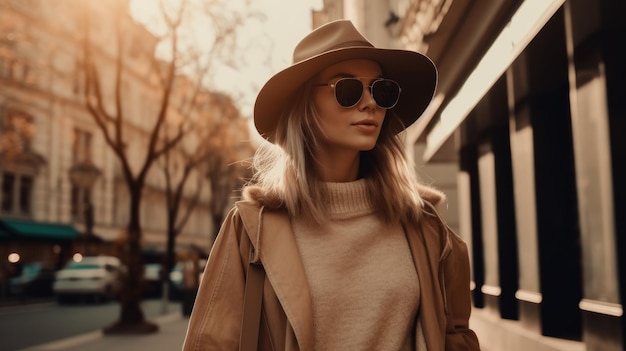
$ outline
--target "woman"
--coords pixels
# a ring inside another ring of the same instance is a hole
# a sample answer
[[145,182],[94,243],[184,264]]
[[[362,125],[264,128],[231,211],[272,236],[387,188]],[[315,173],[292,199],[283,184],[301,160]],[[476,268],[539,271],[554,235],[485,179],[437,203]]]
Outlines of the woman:
[[[375,48],[348,21],[340,20],[322,26],[305,37],[294,50],[294,64],[272,77],[259,92],[254,109],[254,119],[257,130],[268,142],[261,145],[253,161],[255,175],[224,223],[213,247],[190,321],[183,350],[235,350],[247,341],[262,350],[479,350],[477,338],[467,325],[471,308],[469,285],[469,265],[466,246],[443,222],[434,207],[445,199],[441,193],[418,183],[398,133],[417,119],[430,102],[436,86],[437,72],[431,60],[416,52]],[[247,293],[246,303],[257,295],[262,301],[259,325],[242,333],[242,324],[250,322],[250,316],[243,317],[245,288],[249,262],[263,267],[266,273],[262,294]]]

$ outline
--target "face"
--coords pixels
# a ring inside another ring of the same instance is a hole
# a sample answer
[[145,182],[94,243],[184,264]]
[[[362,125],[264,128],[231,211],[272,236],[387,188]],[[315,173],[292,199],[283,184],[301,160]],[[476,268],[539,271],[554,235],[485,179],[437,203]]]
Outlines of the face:
[[[345,151],[351,151],[355,152],[371,150],[376,144],[385,116],[386,110],[377,106],[376,102],[372,96],[368,87],[375,80],[382,77],[382,70],[376,62],[369,60],[349,60],[331,66],[321,72],[314,83],[321,85],[314,87],[313,98],[319,114],[319,123],[322,133],[320,140],[322,150],[331,153]],[[358,77],[364,86],[360,101],[350,108],[342,107],[336,100],[333,87],[322,84],[334,84],[339,78]]]

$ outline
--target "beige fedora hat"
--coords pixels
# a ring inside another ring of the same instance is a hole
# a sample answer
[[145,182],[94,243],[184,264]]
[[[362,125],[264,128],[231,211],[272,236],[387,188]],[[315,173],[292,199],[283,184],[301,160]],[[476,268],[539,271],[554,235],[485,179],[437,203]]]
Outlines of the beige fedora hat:
[[259,134],[269,141],[273,143],[275,130],[286,106],[290,103],[293,95],[300,87],[322,70],[341,61],[356,59],[369,59],[375,61],[381,66],[384,77],[397,81],[402,89],[398,104],[392,110],[400,117],[406,128],[417,120],[429,104],[434,94],[437,82],[437,71],[432,61],[424,55],[414,51],[376,48],[359,32],[349,20],[337,20],[318,27],[300,41],[294,50],[292,65],[272,76],[261,89],[257,97],[254,108],[254,123]]

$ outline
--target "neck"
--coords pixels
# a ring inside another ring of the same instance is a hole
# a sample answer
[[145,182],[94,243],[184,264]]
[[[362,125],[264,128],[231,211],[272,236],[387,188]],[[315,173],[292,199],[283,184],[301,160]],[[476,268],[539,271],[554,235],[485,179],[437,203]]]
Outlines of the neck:
[[351,151],[328,153],[321,152],[316,155],[317,164],[319,168],[319,172],[323,182],[348,182],[356,180],[358,176],[360,157],[360,153],[350,150]]

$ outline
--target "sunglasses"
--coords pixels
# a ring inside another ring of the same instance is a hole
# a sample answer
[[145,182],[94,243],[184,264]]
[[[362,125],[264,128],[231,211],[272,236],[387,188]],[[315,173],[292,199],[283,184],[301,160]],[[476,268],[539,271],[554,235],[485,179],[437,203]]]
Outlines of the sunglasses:
[[[315,86],[331,86],[334,90],[334,95],[339,105],[345,108],[350,108],[358,104],[363,96],[364,84],[359,78],[353,77],[341,78],[332,83],[322,84],[318,84]],[[367,86],[378,107],[385,109],[391,109],[398,103],[401,89],[398,83],[389,79],[380,78],[374,80],[371,84]]]

